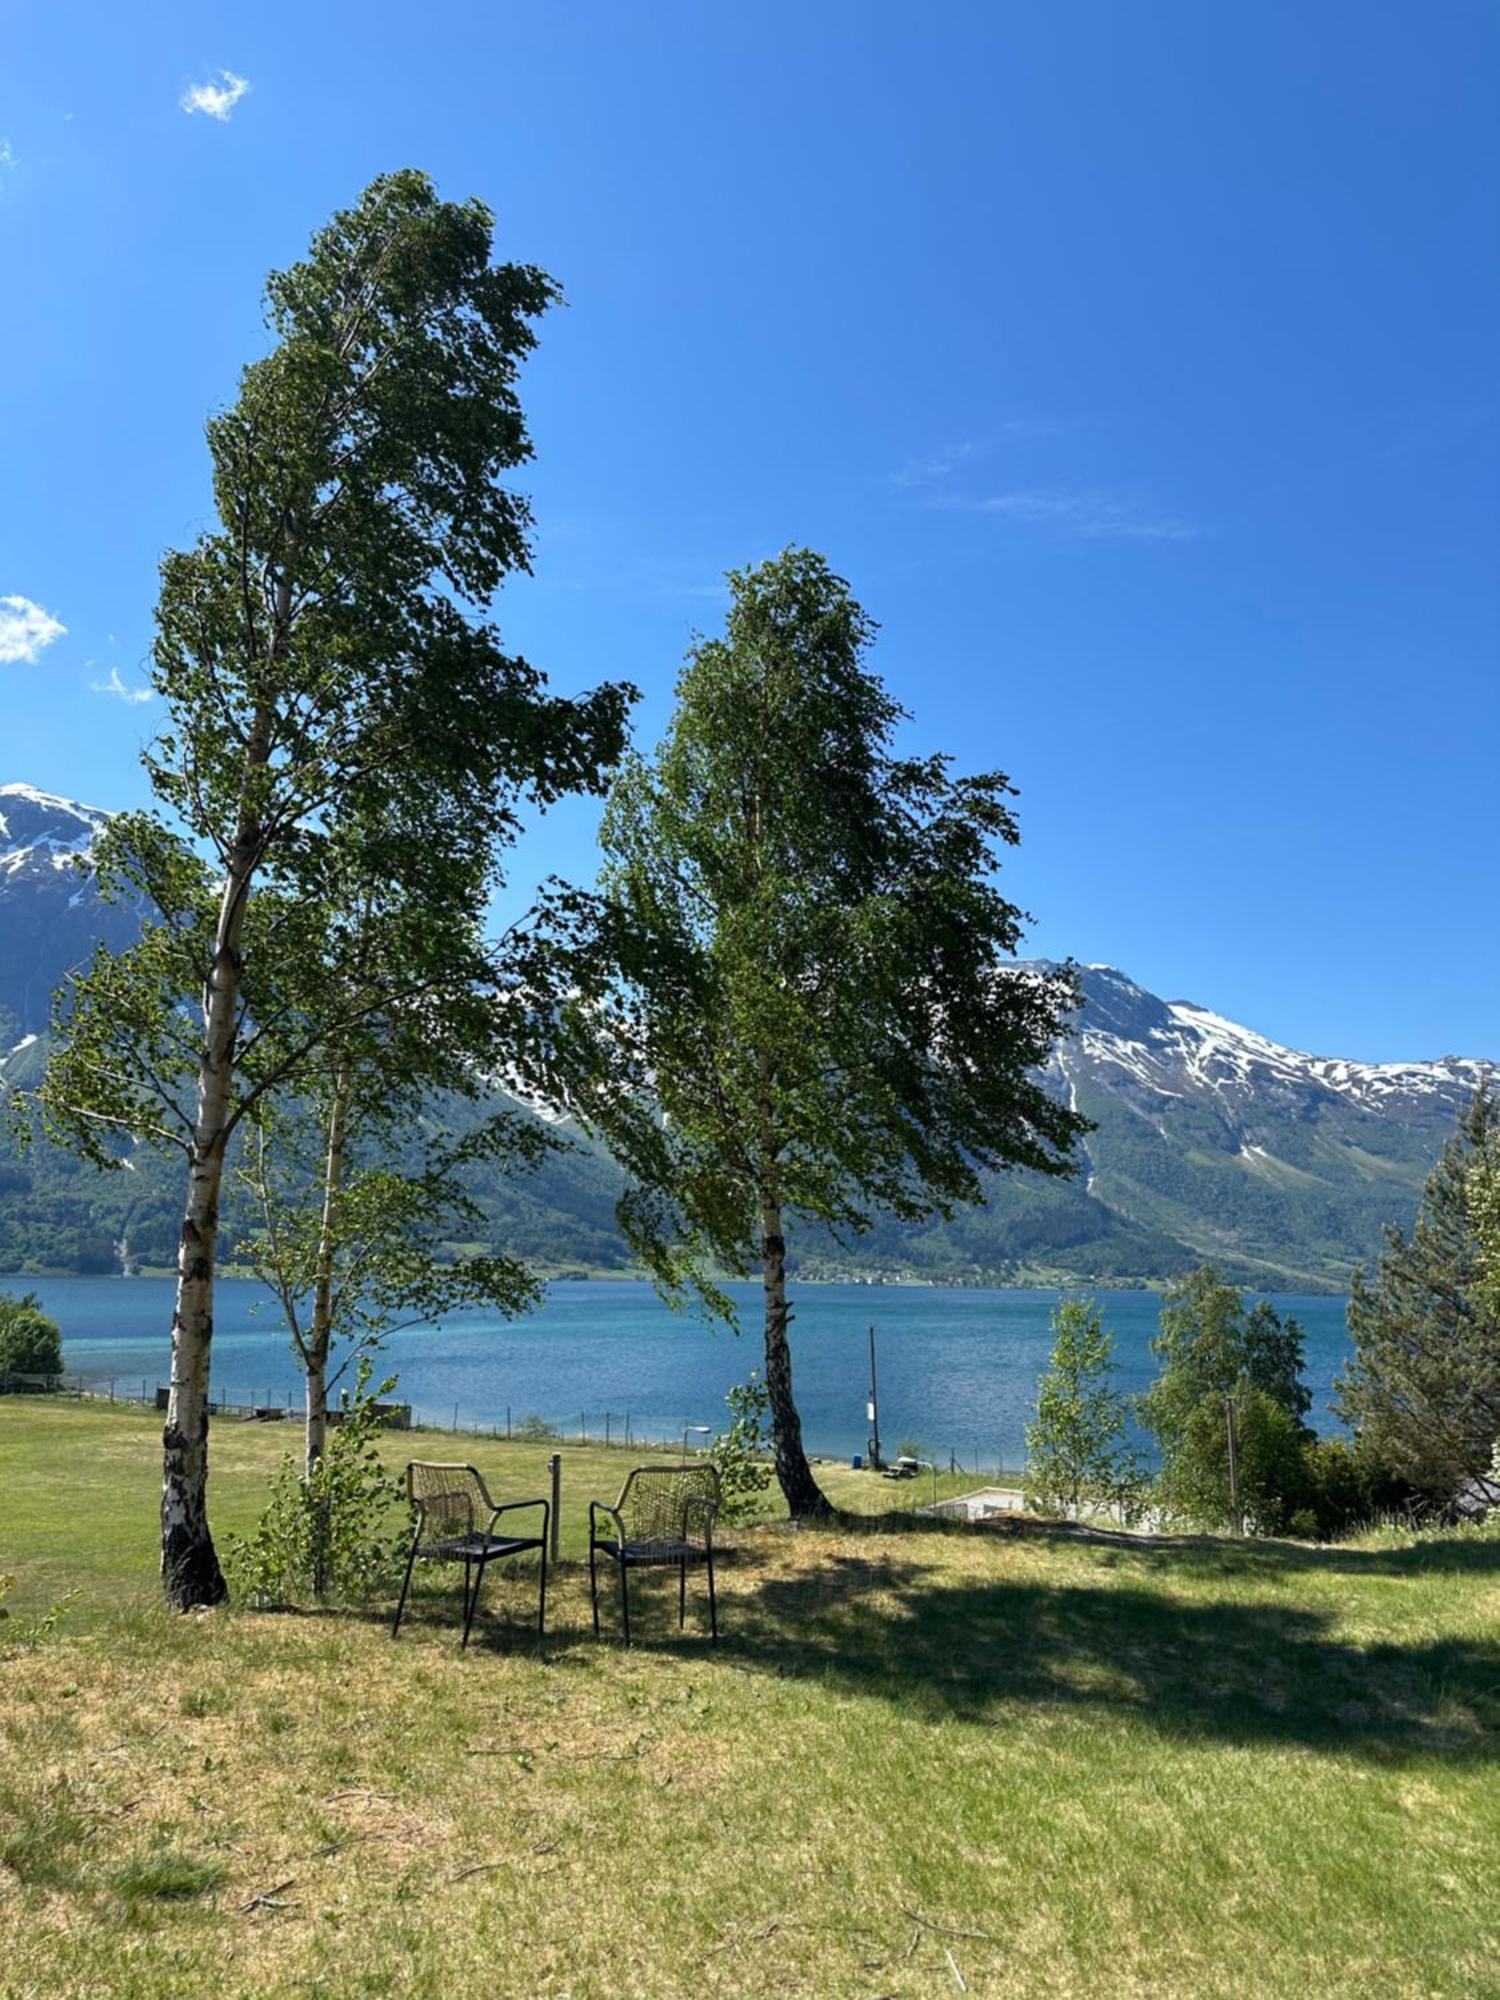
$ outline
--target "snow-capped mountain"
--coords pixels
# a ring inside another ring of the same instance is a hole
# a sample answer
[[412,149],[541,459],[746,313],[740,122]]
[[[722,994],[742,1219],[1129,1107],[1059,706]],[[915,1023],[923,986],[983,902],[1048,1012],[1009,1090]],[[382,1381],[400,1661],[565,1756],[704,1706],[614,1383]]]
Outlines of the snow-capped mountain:
[[1169,1236],[1193,1253],[1252,1264],[1271,1281],[1336,1280],[1376,1247],[1382,1221],[1408,1219],[1421,1183],[1477,1086],[1495,1070],[1489,1062],[1452,1056],[1393,1064],[1366,1064],[1297,1052],[1193,1002],[1164,1002],[1109,966],[1090,966],[1081,975],[1085,1002],[1074,1033],[1057,1051],[1049,1071],[1054,1086],[1097,1124],[1085,1143],[1085,1193],[1115,1215]]
[[104,903],[86,863],[94,841],[109,816],[103,811],[20,784],[0,785],[0,1041],[12,1042],[20,1035],[42,1033],[47,1026],[52,992],[70,970],[87,963],[99,941],[121,946],[135,935],[138,920],[132,911]]

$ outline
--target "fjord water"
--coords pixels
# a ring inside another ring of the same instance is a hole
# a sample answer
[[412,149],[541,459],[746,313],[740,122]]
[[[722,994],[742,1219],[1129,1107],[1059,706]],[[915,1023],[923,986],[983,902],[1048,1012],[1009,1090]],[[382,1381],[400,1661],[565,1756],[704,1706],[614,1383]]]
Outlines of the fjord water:
[[[691,1425],[723,1426],[725,1391],[760,1363],[756,1286],[732,1285],[745,1330],[739,1335],[669,1311],[644,1282],[554,1282],[538,1312],[514,1323],[477,1311],[393,1335],[378,1366],[399,1376],[399,1394],[427,1421],[487,1429],[536,1413],[574,1436],[584,1420],[592,1434],[629,1416],[634,1435],[667,1439]],[[1049,1318],[1056,1291],[807,1284],[794,1289],[793,1365],[808,1447],[832,1455],[864,1450],[868,1326],[877,1329],[882,1440],[888,1453],[910,1440],[936,1459],[954,1453],[965,1466],[1017,1466],[1023,1459],[1023,1430],[1050,1347]],[[166,1380],[173,1287],[169,1278],[0,1278],[0,1290],[34,1290],[62,1327],[67,1372],[135,1394]],[[250,1280],[220,1280],[213,1354],[213,1393],[226,1402],[276,1403],[299,1398],[300,1379],[270,1293]],[[1303,1325],[1314,1424],[1329,1430],[1332,1383],[1348,1355],[1342,1297],[1271,1295]],[[1161,1304],[1152,1292],[1100,1293],[1105,1319],[1115,1337],[1119,1387],[1143,1390],[1155,1372],[1150,1347]]]

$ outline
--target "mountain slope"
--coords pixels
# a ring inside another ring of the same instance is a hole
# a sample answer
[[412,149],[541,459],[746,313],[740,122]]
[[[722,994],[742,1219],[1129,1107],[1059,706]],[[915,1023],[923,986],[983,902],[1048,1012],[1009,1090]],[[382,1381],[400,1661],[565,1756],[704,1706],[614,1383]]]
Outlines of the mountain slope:
[[1269,1283],[1341,1282],[1351,1265],[1372,1255],[1385,1220],[1409,1220],[1422,1182],[1489,1064],[1456,1058],[1390,1065],[1364,1065],[1291,1051],[1198,1005],[1158,1000],[1112,967],[1089,967],[1083,975],[1085,1005],[1077,1031],[1056,1053],[1049,1073],[1054,1086],[1097,1124],[1086,1143],[1086,1191],[1111,1211],[1174,1238],[1195,1260],[1210,1256],[1246,1268]]
[[0,785],[0,1045],[47,1028],[52,992],[68,973],[87,963],[100,940],[122,947],[135,935],[138,919],[131,909],[105,904],[85,863],[95,835],[108,817],[104,812],[19,784]]
[[[1343,1287],[1350,1268],[1376,1254],[1384,1222],[1409,1223],[1423,1181],[1488,1064],[1459,1058],[1375,1066],[1300,1054],[1193,1003],[1162,1001],[1110,966],[1085,968],[1082,1013],[1046,1070],[1047,1085],[1093,1120],[1076,1179],[1062,1184],[1024,1173],[992,1176],[984,1203],[951,1221],[914,1227],[879,1220],[863,1238],[843,1245],[810,1228],[792,1237],[793,1258],[805,1275],[918,1275],[941,1279],[1060,1277],[1122,1281],[1166,1277],[1211,1257],[1234,1279],[1280,1289]],[[50,990],[103,939],[118,947],[134,933],[133,913],[104,904],[87,870],[77,868],[105,814],[20,786],[0,787],[0,1095],[40,1073]],[[104,1177],[41,1145],[21,1156],[0,1122],[0,1268],[106,1269],[173,1259],[180,1211],[179,1164],[136,1150],[126,1171]],[[612,1216],[620,1176],[601,1151],[573,1133],[574,1146],[524,1179],[493,1175],[477,1187],[493,1242],[550,1267],[625,1268],[626,1252]],[[232,1197],[223,1220],[230,1255],[237,1221]]]

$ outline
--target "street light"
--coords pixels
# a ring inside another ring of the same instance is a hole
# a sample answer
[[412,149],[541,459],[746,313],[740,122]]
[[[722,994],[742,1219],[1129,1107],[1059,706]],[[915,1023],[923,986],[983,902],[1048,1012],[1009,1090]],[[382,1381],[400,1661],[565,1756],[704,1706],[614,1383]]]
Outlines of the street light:
[[688,1453],[688,1437],[690,1432],[705,1437],[712,1436],[712,1427],[705,1425],[691,1425],[685,1424],[683,1433],[682,1454],[685,1459]]

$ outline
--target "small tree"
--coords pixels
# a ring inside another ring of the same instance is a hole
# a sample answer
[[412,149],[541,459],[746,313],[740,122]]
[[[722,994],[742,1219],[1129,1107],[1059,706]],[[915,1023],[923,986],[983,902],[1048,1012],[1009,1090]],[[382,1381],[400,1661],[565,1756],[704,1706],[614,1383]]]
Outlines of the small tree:
[[753,1370],[745,1383],[732,1386],[725,1397],[732,1419],[729,1428],[716,1437],[709,1454],[718,1470],[724,1515],[728,1520],[742,1519],[757,1513],[761,1498],[771,1485],[772,1469],[765,1456],[770,1441],[768,1396],[759,1374]]
[[63,1370],[60,1331],[58,1323],[42,1311],[39,1300],[33,1292],[18,1296],[0,1294],[0,1387],[4,1386],[5,1378],[14,1375],[60,1376]]
[[1490,1289],[1482,1209],[1478,1227],[1473,1205],[1500,1175],[1500,1117],[1489,1089],[1479,1090],[1427,1181],[1411,1231],[1388,1228],[1385,1249],[1373,1278],[1355,1272],[1347,1315],[1354,1357],[1337,1385],[1339,1407],[1373,1465],[1444,1502],[1469,1480],[1487,1475],[1500,1426],[1500,1301]]
[[64,1011],[42,1101],[52,1135],[108,1166],[119,1134],[181,1149],[186,1182],[163,1455],[161,1567],[168,1601],[181,1608],[217,1601],[224,1588],[207,1516],[209,1370],[221,1192],[232,1141],[261,1099],[303,1088],[392,997],[433,992],[426,954],[392,963],[382,992],[349,1005],[350,984],[318,963],[349,938],[339,884],[357,847],[356,881],[390,883],[407,915],[447,909],[476,857],[515,837],[517,788],[545,798],[594,781],[619,750],[627,690],[611,687],[579,702],[550,699],[535,668],[502,650],[488,607],[505,575],[528,562],[528,508],[499,478],[530,456],[515,380],[557,287],[535,267],[491,264],[492,219],[482,204],[441,202],[423,174],[383,175],[315,237],[308,258],[268,281],[266,312],[276,344],[243,372],[238,399],[207,426],[218,522],[163,563],[152,674],[170,724],[145,761],[160,806],[196,843],[189,848],[146,814],[122,817],[103,842],[100,873],[141,893],[160,918],[130,953],[100,956]]
[[1126,1444],[1130,1399],[1110,1386],[1114,1343],[1093,1300],[1061,1300],[1052,1313],[1053,1345],[1048,1369],[1039,1383],[1035,1419],[1026,1429],[1028,1498],[1045,1510],[1060,1511],[1075,1519],[1086,1503],[1131,1505],[1142,1481],[1139,1460]]
[[1314,1436],[1304,1420],[1312,1399],[1302,1379],[1303,1349],[1301,1327],[1261,1299],[1247,1310],[1241,1293],[1206,1265],[1166,1291],[1154,1350],[1163,1362],[1157,1380],[1141,1400],[1141,1418],[1157,1436],[1163,1459],[1157,1488],[1166,1510],[1207,1527],[1220,1528],[1233,1514],[1229,1443],[1230,1405],[1237,1439],[1238,1498],[1242,1517],[1264,1533],[1281,1531],[1303,1503],[1306,1479],[1302,1453]]
[[231,1584],[239,1597],[269,1608],[330,1599],[345,1603],[361,1603],[394,1586],[401,1573],[407,1516],[402,1486],[386,1471],[377,1443],[384,1421],[377,1404],[396,1387],[392,1376],[371,1389],[371,1360],[364,1354],[357,1363],[354,1385],[341,1395],[340,1419],[329,1446],[308,1475],[289,1454],[284,1457],[266,1509],[250,1537],[231,1537],[225,1556]]
[[603,829],[605,895],[626,990],[614,1020],[637,1090],[606,1089],[577,1108],[603,1132],[637,1182],[621,1214],[630,1239],[669,1294],[691,1279],[723,1314],[731,1310],[707,1271],[760,1269],[766,1370],[777,1478],[794,1517],[830,1511],[807,1462],[792,1379],[786,1228],[795,1217],[858,1233],[877,1210],[915,1221],[983,1198],[983,1172],[1012,1164],[1062,1174],[1083,1121],[1044,1091],[1037,1076],[1076,997],[1070,980],[1010,968],[1022,917],[994,883],[999,850],[1019,839],[1003,775],[953,776],[946,757],[898,758],[892,743],[905,714],[864,664],[874,625],[819,554],[797,549],[732,576],[726,636],[696,643],[678,683],[676,711],[654,761],[630,761],[613,789]]

